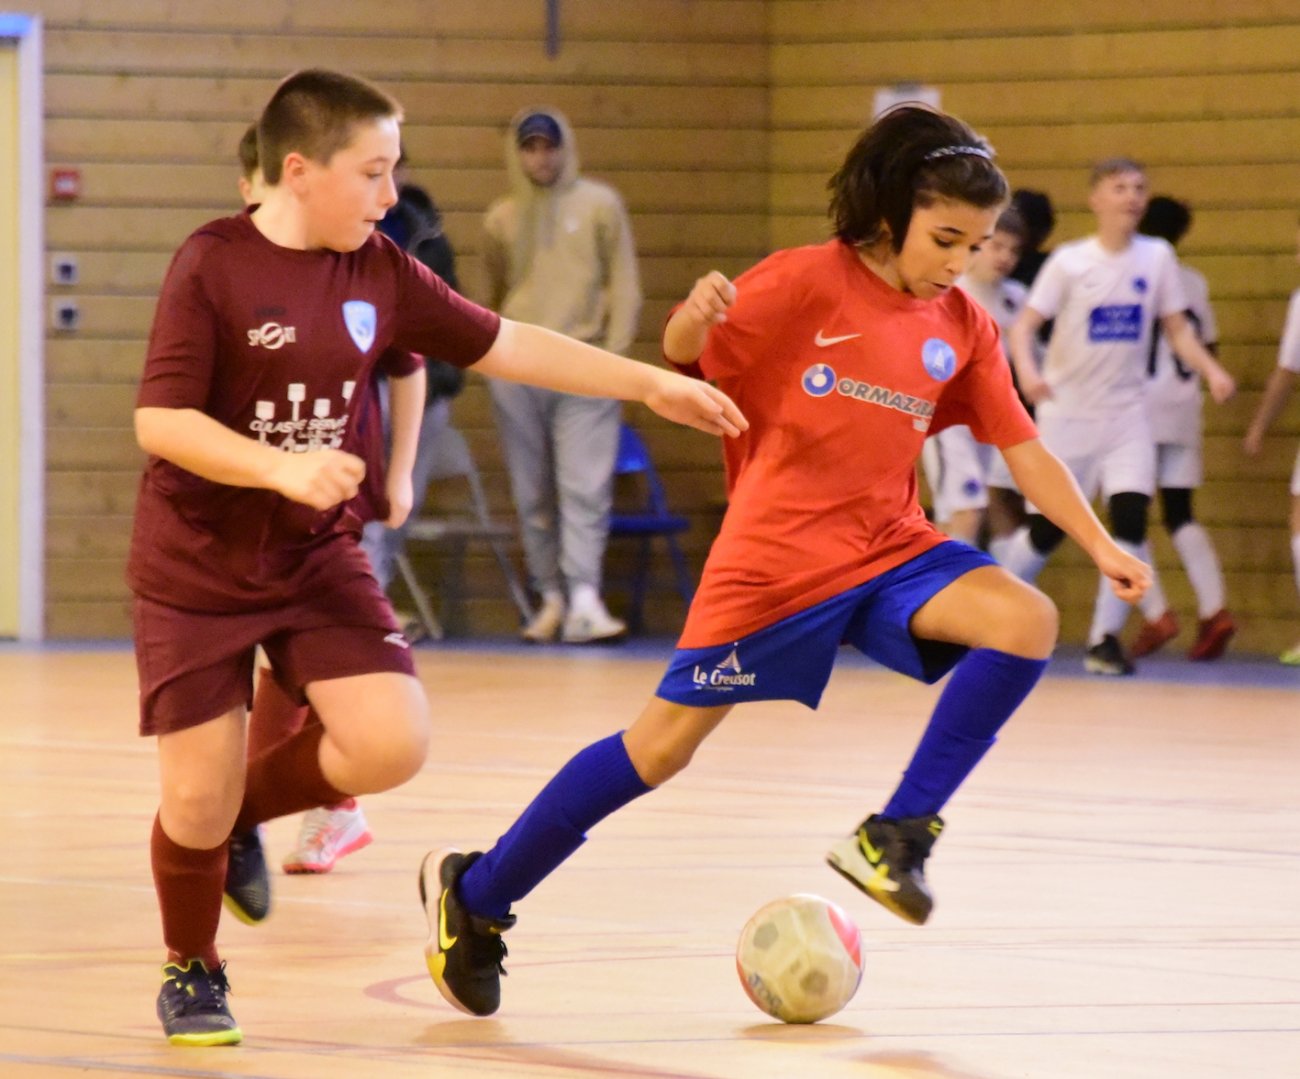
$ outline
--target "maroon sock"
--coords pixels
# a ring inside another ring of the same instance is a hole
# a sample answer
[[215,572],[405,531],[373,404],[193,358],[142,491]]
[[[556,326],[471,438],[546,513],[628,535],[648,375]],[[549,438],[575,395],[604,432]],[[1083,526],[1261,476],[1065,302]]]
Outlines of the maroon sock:
[[324,776],[319,763],[319,747],[325,733],[320,724],[309,724],[291,738],[249,762],[243,804],[233,830],[235,834],[242,834],[262,822],[302,810],[336,804],[348,798],[348,794],[335,788]]
[[151,861],[163,926],[163,936],[169,960],[184,962],[193,958],[200,958],[210,970],[216,970],[219,964],[215,941],[221,910],[227,863],[228,845],[224,842],[211,850],[199,850],[181,846],[168,837],[156,815],[151,838]]
[[248,725],[247,744],[247,756],[250,761],[291,737],[302,729],[308,717],[308,706],[299,704],[278,682],[269,668],[261,668],[258,673],[258,679]]

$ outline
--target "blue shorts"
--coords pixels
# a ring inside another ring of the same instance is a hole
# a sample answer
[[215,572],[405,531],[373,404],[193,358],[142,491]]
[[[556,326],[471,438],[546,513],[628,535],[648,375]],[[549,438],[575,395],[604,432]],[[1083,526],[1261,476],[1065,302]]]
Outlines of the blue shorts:
[[871,580],[729,644],[677,650],[656,692],[661,699],[698,708],[761,700],[795,700],[816,709],[831,672],[838,647],[846,643],[886,667],[930,684],[945,676],[969,649],[964,646],[915,638],[908,627],[915,612],[950,583],[974,569],[997,564],[988,555],[965,544],[949,540]]

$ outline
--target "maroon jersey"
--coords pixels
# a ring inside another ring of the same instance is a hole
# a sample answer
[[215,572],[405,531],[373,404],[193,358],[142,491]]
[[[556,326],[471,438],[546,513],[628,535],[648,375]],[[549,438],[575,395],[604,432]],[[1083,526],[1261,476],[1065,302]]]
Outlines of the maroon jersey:
[[[459,296],[422,265],[377,233],[354,253],[283,249],[263,237],[247,213],[209,223],[190,236],[174,256],[159,296],[137,406],[200,410],[240,434],[289,453],[336,447],[367,457],[374,433],[357,434],[358,416],[367,412],[373,370],[379,357],[392,375],[410,374],[421,360],[403,353],[433,354],[464,368],[487,353],[499,330],[499,317]],[[327,593],[332,583],[369,569],[354,540],[359,523],[354,507],[343,505],[321,513],[267,490],[226,485],[203,479],[166,460],[150,457],[141,482],[127,572],[129,586],[140,595],[186,610],[225,612],[275,606],[305,593]]]

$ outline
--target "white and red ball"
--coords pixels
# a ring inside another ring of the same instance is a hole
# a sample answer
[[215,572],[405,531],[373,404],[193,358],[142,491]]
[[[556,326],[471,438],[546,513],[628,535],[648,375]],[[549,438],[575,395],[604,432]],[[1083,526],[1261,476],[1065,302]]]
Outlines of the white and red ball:
[[738,975],[750,999],[765,1012],[786,1023],[812,1023],[837,1013],[850,1001],[860,984],[862,973],[860,929],[840,907],[814,894],[797,894],[767,903],[748,920],[740,935],[736,956]]

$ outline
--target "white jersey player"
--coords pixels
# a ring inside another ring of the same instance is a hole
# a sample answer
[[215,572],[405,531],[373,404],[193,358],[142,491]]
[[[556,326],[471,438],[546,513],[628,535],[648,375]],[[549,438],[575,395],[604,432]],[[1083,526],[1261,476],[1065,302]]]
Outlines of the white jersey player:
[[[1198,604],[1198,633],[1187,655],[1193,660],[1218,659],[1237,629],[1226,607],[1226,588],[1218,556],[1208,531],[1194,518],[1193,493],[1203,480],[1202,379],[1179,359],[1157,326],[1148,358],[1148,410],[1156,451],[1157,484],[1161,498],[1165,526],[1189,578]],[[1210,351],[1215,351],[1218,334],[1205,276],[1180,262],[1179,272],[1187,305],[1185,313],[1194,330]],[[1183,202],[1164,196],[1152,197],[1140,225],[1141,232],[1177,245],[1191,225],[1191,212]],[[1130,650],[1135,657],[1155,651],[1178,634],[1178,625],[1172,611],[1166,611],[1155,621],[1146,621]]]
[[[1105,496],[1116,541],[1149,563],[1146,541],[1147,510],[1155,488],[1155,452],[1146,409],[1147,357],[1156,320],[1186,365],[1204,375],[1214,399],[1225,400],[1236,389],[1231,378],[1200,343],[1184,313],[1187,306],[1170,244],[1135,234],[1147,204],[1147,179],[1140,164],[1118,157],[1101,163],[1093,170],[1089,203],[1097,219],[1097,234],[1056,248],[1042,269],[1008,338],[1023,395],[1038,406],[1036,418],[1043,443],[1065,462],[1087,497]],[[1117,638],[1130,610],[1107,589],[1099,590],[1084,667],[1094,674],[1123,675],[1134,671]],[[1033,580],[1064,534],[1031,509],[1030,523],[1012,538],[1005,553],[1007,567],[1025,580]],[[1041,373],[1036,366],[1032,338],[1047,319],[1056,320]],[[1148,621],[1156,621],[1167,607],[1157,588],[1156,595],[1142,606]]]

